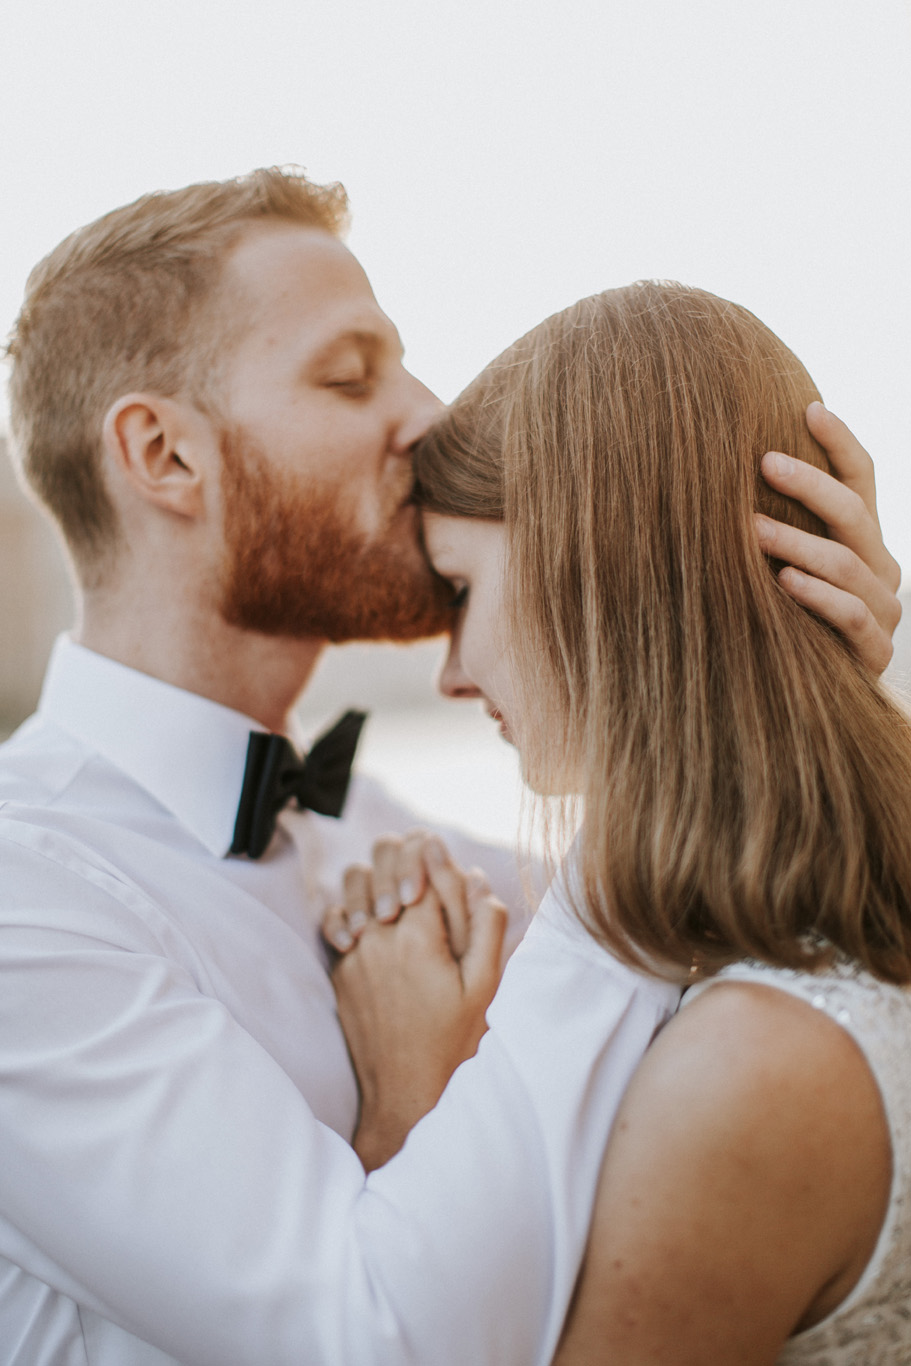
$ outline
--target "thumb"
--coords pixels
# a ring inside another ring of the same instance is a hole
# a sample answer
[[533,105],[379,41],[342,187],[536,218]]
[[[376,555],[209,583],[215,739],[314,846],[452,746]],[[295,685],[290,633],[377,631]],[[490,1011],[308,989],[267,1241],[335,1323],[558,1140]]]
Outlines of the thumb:
[[486,878],[479,869],[471,869],[467,877],[468,907],[469,911],[468,944],[460,963],[463,984],[466,994],[476,994],[485,1000],[485,1007],[492,999],[501,978],[501,956],[508,918],[506,908],[492,893]]

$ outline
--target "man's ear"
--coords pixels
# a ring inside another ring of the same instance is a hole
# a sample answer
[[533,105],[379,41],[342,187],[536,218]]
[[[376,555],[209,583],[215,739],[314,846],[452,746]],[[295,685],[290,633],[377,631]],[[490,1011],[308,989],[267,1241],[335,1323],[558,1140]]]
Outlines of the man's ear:
[[206,458],[212,439],[208,423],[201,413],[182,400],[170,399],[152,393],[138,392],[121,396],[106,413],[102,430],[104,447],[117,472],[135,495],[181,517],[198,518],[204,513],[204,488],[208,462]]

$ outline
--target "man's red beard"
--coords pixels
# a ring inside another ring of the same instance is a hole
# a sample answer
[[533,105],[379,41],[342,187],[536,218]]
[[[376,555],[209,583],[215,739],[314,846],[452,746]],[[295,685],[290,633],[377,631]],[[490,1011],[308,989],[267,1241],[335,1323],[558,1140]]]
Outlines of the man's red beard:
[[434,574],[418,545],[417,534],[397,527],[386,540],[372,540],[353,529],[340,508],[337,489],[317,486],[308,491],[277,471],[242,429],[225,430],[221,441],[225,544],[221,612],[226,623],[272,636],[307,637],[337,642],[361,639],[409,641],[439,634],[451,627],[451,586]]

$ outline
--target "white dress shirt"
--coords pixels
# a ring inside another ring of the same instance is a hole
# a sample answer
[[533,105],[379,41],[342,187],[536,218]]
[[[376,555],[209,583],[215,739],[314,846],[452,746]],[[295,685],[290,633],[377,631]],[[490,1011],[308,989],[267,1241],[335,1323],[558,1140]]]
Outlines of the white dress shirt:
[[[205,699],[168,686],[62,640],[55,650],[38,713],[0,751],[0,1362],[5,1366],[280,1366],[414,1363],[423,1366],[500,1366],[549,1360],[571,1292],[607,1128],[632,1068],[677,1000],[673,989],[625,970],[594,945],[552,892],[508,968],[478,1057],[460,1068],[438,1108],[417,1127],[400,1156],[367,1181],[348,1143],[356,1117],[356,1090],[318,940],[318,922],[348,861],[365,856],[376,835],[414,823],[377,785],[356,780],[342,821],[286,811],[263,859],[228,858],[251,721]],[[450,836],[456,857],[485,866],[501,895],[515,898],[513,858]]]

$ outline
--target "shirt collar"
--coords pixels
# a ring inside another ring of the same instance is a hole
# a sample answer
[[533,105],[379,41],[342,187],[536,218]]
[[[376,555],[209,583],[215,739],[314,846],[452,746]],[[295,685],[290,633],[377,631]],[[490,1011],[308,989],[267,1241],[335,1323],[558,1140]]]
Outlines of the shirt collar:
[[71,734],[131,778],[174,815],[214,856],[224,857],[230,849],[244,772],[250,730],[265,731],[263,726],[240,713],[128,667],[84,647],[63,634],[54,645],[38,708],[39,715]]

